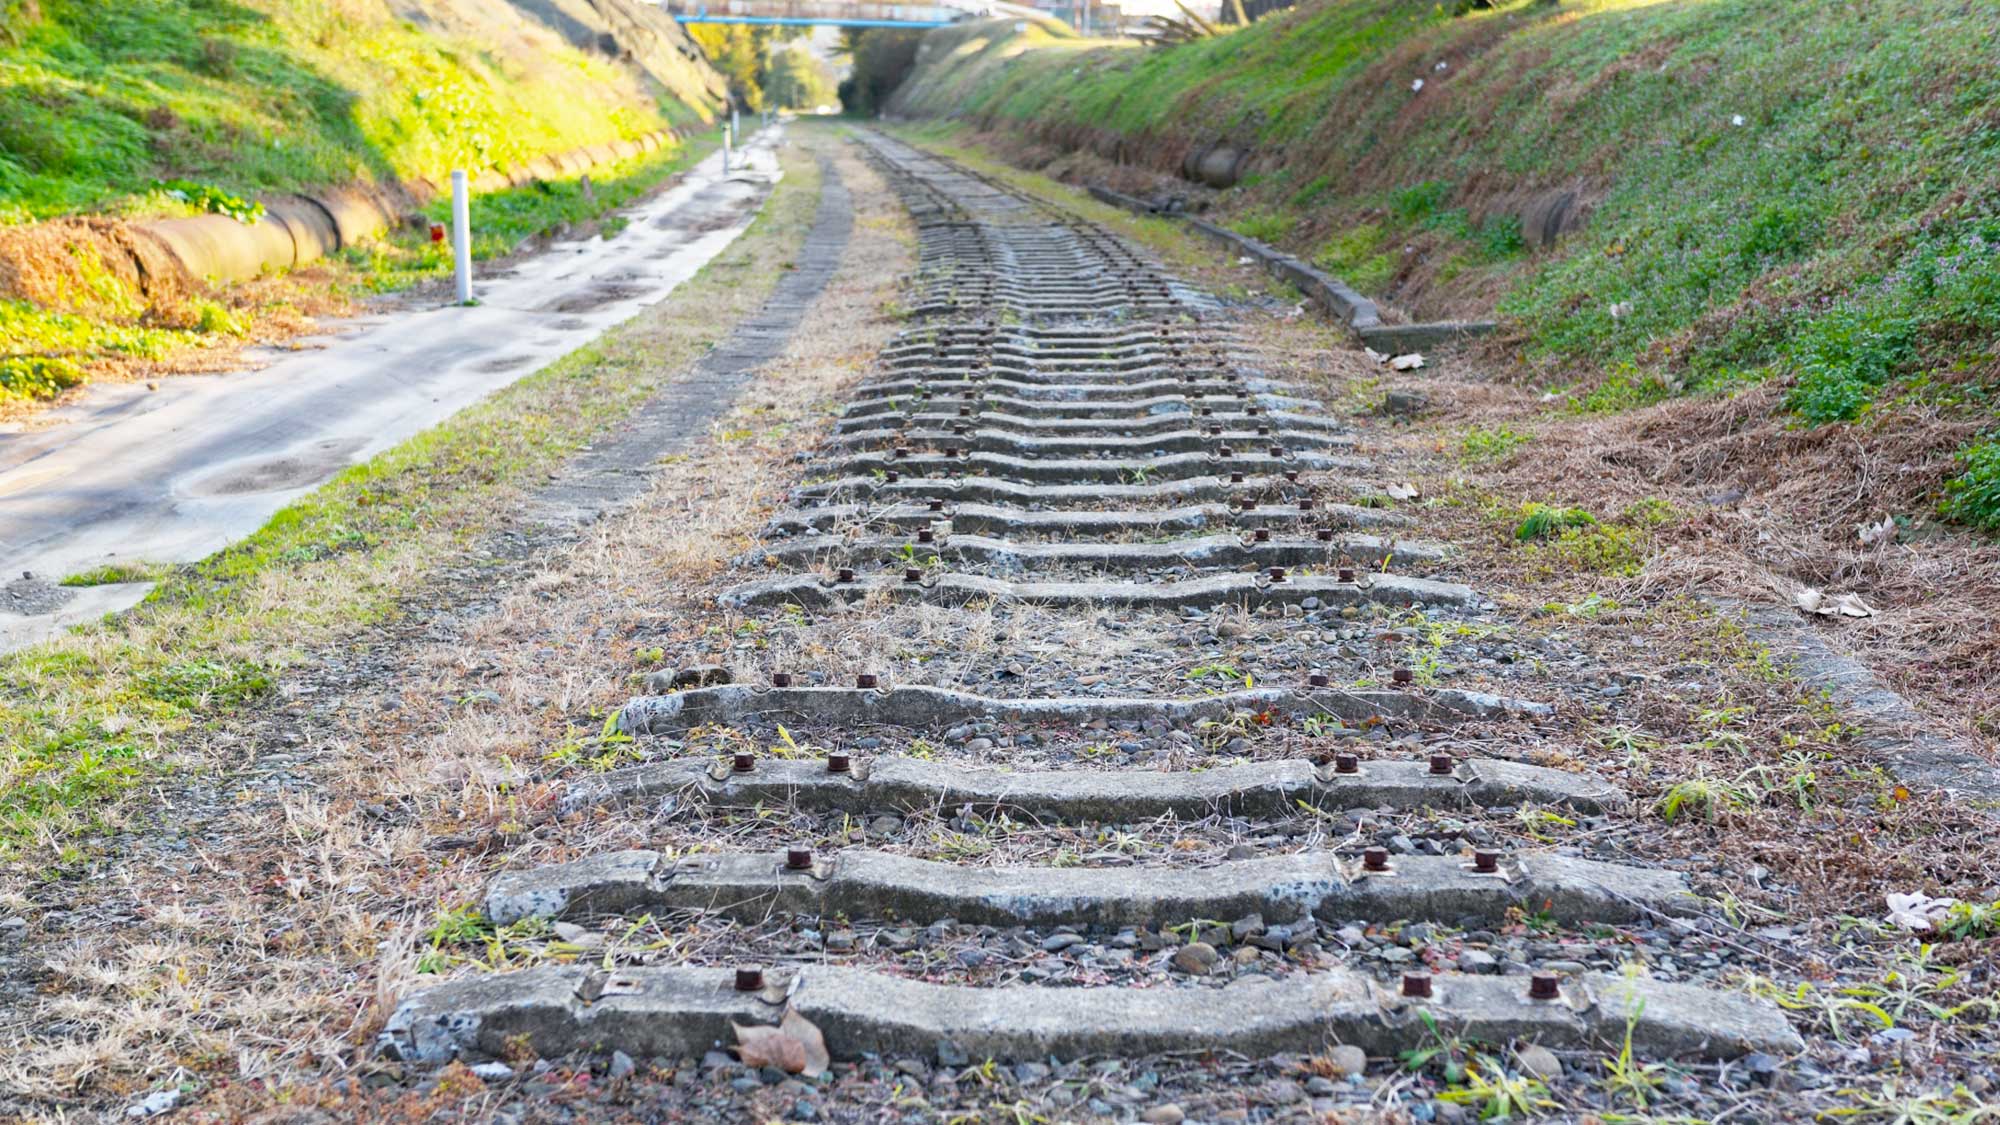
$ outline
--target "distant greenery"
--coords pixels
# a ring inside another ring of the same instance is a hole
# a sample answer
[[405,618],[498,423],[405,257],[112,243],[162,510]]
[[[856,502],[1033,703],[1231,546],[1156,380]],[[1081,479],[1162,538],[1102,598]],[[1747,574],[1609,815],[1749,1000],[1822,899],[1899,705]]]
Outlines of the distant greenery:
[[[395,17],[383,0],[328,4],[305,0],[6,0],[0,59],[0,223],[105,208],[147,212],[355,179],[438,175],[453,166],[478,168],[651,131],[666,122],[698,119],[698,82],[658,101],[614,63],[564,45],[537,52],[531,70],[490,43],[452,40]],[[177,201],[169,193],[191,188],[210,197]]]

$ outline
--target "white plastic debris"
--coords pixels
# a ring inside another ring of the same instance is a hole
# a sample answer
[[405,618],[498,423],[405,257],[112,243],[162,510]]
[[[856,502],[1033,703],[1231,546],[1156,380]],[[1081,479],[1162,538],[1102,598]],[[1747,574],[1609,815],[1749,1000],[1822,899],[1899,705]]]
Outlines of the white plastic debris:
[[1380,364],[1388,362],[1390,357],[1387,354],[1378,352],[1370,348],[1364,346],[1364,353],[1373,363]]
[[1839,616],[1859,618],[1872,616],[1877,612],[1856,595],[1850,593],[1829,595],[1815,588],[1803,587],[1794,594],[1794,605],[1807,614],[1823,616]]
[[1397,356],[1390,360],[1390,367],[1396,371],[1405,371],[1423,368],[1426,364],[1425,357],[1419,353],[1410,353]]
[[1620,320],[1631,314],[1633,307],[1632,303],[1628,301],[1613,303],[1608,310],[1613,320]]
[[1448,67],[1448,62],[1441,60],[1435,64],[1434,70],[1438,72],[1444,72]]
[[1424,87],[1425,81],[1420,78],[1413,81],[1411,88],[1412,92],[1420,92]]
[[1746,125],[1746,119],[1741,115],[1732,115],[1731,120],[1731,124],[1736,127],[1742,127]]
[[1897,927],[1914,932],[1926,932],[1931,930],[1936,922],[1943,920],[1959,901],[1952,898],[1934,898],[1921,894],[1891,894],[1886,895],[1888,910],[1886,920]]

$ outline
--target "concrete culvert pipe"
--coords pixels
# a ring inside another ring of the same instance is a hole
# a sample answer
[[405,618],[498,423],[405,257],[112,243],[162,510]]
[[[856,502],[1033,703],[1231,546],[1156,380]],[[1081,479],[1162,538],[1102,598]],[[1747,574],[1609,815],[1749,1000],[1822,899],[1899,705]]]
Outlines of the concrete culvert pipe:
[[1219,189],[1229,188],[1237,183],[1243,170],[1249,164],[1250,152],[1226,143],[1191,150],[1183,165],[1183,177]]
[[[187,276],[226,282],[249,280],[266,271],[290,269],[375,238],[394,223],[400,207],[386,193],[356,185],[309,196],[285,197],[266,203],[266,216],[250,225],[219,214],[137,223],[134,231],[165,250]],[[540,180],[557,180],[665,147],[673,133],[661,129],[638,138],[602,143],[560,154],[540,156],[505,169],[489,168],[477,172],[471,184],[476,192],[491,192]],[[408,185],[420,193],[439,190],[421,178]]]

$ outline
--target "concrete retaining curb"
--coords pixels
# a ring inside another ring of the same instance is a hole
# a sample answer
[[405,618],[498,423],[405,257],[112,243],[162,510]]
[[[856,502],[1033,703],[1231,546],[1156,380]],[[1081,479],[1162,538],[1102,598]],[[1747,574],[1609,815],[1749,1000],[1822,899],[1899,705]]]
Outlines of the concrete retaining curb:
[[1447,321],[1400,325],[1384,324],[1377,304],[1317,267],[1251,237],[1189,215],[1160,210],[1140,199],[1093,184],[1087,191],[1100,201],[1139,213],[1182,220],[1222,248],[1253,258],[1270,273],[1293,285],[1330,316],[1355,332],[1366,346],[1393,354],[1457,343],[1495,331],[1494,321]]

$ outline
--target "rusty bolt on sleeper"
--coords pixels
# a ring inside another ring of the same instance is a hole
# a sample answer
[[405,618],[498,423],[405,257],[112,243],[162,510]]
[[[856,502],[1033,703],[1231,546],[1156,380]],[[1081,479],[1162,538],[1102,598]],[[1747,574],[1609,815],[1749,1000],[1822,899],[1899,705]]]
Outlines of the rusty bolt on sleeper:
[[885,482],[892,484],[900,481],[900,472],[895,470],[887,470],[884,475]]
[[1335,774],[1350,775],[1359,774],[1359,757],[1352,753],[1340,753],[1335,756]]
[[735,990],[741,992],[753,992],[761,990],[765,984],[762,969],[753,967],[740,967],[735,970],[734,979]]
[[1323,526],[1316,529],[1316,537],[1319,541],[1326,542],[1332,542],[1335,533],[1333,528],[1329,526]]
[[928,500],[928,507],[930,511],[943,511],[945,506],[945,501],[940,498],[932,498]]
[[1433,996],[1432,975],[1423,973],[1409,973],[1402,977],[1401,995],[1407,998],[1420,999],[1428,999]]
[[1260,527],[1253,531],[1253,541],[1261,543],[1267,543],[1271,541],[1271,532],[1269,528]]
[[[1356,570],[1351,567],[1339,567],[1337,573],[1338,581],[1345,583],[1354,583],[1356,579]],[[1328,533],[1324,538],[1331,538],[1331,529],[1321,529]]]
[[1536,1001],[1551,1001],[1560,999],[1560,977],[1553,973],[1537,973],[1531,975],[1528,999]]
[[1498,873],[1501,854],[1497,851],[1484,849],[1474,851],[1474,861],[1473,868],[1476,873],[1487,874]]
[[1274,566],[1269,568],[1268,573],[1269,581],[1273,583],[1281,583],[1287,580],[1285,567]]
[[1268,449],[1269,454],[1272,458],[1281,460],[1287,455],[1285,450],[1282,446],[1272,445]]
[[1393,670],[1391,677],[1393,682],[1399,685],[1407,685],[1412,683],[1414,679],[1414,674],[1411,669],[1399,667]]
[[1239,471],[1230,473],[1230,482],[1236,484],[1245,483],[1246,479],[1245,474]]
[[851,772],[852,766],[851,756],[845,752],[829,752],[827,759],[827,772],[833,774],[847,774]]
[[778,671],[772,673],[770,678],[771,686],[775,688],[790,688],[793,684],[793,675],[788,672]]
[[1447,776],[1454,773],[1456,766],[1456,761],[1450,754],[1431,754],[1428,760],[1429,774],[1437,776]]
[[1330,686],[1330,677],[1326,672],[1319,670],[1310,671],[1307,677],[1307,682],[1310,687],[1321,688]]
[[921,581],[923,576],[923,572],[921,568],[915,567],[905,567],[903,576],[906,583],[917,583]]
[[1389,870],[1389,854],[1387,848],[1377,847],[1371,847],[1364,850],[1363,857],[1363,870],[1370,872],[1385,872]]
[[916,537],[916,542],[924,544],[934,543],[936,537],[934,529],[925,528],[917,530]]
[[856,688],[866,690],[872,690],[879,687],[879,677],[872,673],[861,673],[856,676]]
[[732,771],[738,773],[744,773],[755,772],[755,758],[751,753],[739,752],[732,755]]
[[796,847],[787,849],[785,865],[788,870],[800,871],[810,869],[812,865],[812,852],[810,848]]
[[853,583],[856,579],[856,573],[853,568],[844,567],[837,569],[836,576],[836,581],[840,583]]
[[1305,497],[1298,500],[1298,511],[1305,512],[1315,510],[1316,504],[1315,500],[1310,497]]

